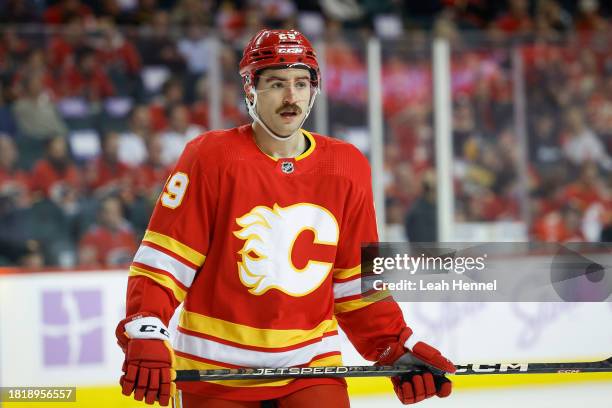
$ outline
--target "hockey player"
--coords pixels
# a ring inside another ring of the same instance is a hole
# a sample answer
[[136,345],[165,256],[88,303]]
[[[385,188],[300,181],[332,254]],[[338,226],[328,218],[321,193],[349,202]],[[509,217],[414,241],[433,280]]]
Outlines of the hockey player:
[[[367,302],[360,295],[360,244],[377,241],[369,165],[366,158],[352,145],[301,129],[319,91],[321,80],[317,60],[312,46],[302,34],[293,30],[261,30],[246,47],[240,65],[248,110],[254,123],[229,130],[209,131],[189,143],[173,170],[158,201],[146,233],[131,266],[128,284],[126,318],[119,323],[116,334],[126,356],[120,381],[124,395],[167,406],[172,395],[177,407],[260,407],[260,401],[275,400],[278,407],[349,407],[345,380],[335,378],[186,382],[177,384],[180,391],[175,395],[174,370],[249,367],[319,366],[342,365],[337,327],[341,327],[357,350],[367,359],[384,365],[400,362],[418,362],[431,371],[391,379],[398,397],[406,405],[435,395],[446,398],[451,392],[451,382],[442,375],[455,367],[434,348],[416,340],[394,301]],[[174,344],[170,345],[167,324],[180,302],[183,307]]]

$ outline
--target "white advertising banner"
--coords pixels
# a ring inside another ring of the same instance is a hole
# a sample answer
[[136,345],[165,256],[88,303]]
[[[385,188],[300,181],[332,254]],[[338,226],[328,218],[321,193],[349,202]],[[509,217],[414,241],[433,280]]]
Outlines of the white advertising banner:
[[[532,362],[552,362],[601,360],[612,356],[612,302],[590,303],[451,303],[422,302],[418,303],[400,303],[407,323],[419,338],[436,346],[455,363]],[[350,355],[352,361],[364,362],[348,344],[344,355]]]
[[81,272],[23,274],[0,276],[0,385],[5,386],[22,386],[63,385],[82,386],[117,383],[120,376],[123,354],[116,343],[114,330],[124,312],[127,271],[116,272],[106,271],[101,272]]
[[[103,271],[99,272],[71,272],[5,275],[0,277],[0,386],[13,386],[70,385],[75,386],[108,385],[116,384],[119,378],[123,355],[115,340],[115,326],[124,314],[127,271]],[[406,320],[418,337],[437,346],[456,363],[512,361],[555,361],[608,358],[612,353],[612,302],[602,303],[401,303]],[[346,340],[343,345],[345,364],[360,364],[364,362]]]

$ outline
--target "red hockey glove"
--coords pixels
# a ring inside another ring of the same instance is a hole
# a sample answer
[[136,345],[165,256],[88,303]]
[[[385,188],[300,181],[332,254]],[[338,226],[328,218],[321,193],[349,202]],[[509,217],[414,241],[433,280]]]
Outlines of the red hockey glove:
[[418,374],[406,374],[391,378],[395,392],[403,405],[416,403],[436,395],[441,398],[449,396],[452,390],[452,384],[443,374],[448,373],[455,373],[455,366],[436,349],[426,343],[418,342],[411,347],[406,344],[412,333],[411,329],[406,329],[401,334],[398,342],[387,347],[381,354],[377,365],[421,365],[426,372]]
[[167,329],[157,317],[149,316],[145,317],[137,316],[122,320],[117,327],[116,333],[119,344],[125,352],[125,360],[122,368],[123,374],[120,380],[123,395],[129,396],[134,391],[134,398],[139,401],[145,400],[146,404],[152,404],[157,400],[161,406],[167,406],[171,397],[175,394],[176,388],[174,381],[177,373],[172,369],[175,363],[174,354],[169,342],[169,334]]

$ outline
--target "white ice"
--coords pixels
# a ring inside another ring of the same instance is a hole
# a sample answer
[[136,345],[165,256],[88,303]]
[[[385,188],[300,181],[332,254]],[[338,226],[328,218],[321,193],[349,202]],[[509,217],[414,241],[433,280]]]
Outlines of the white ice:
[[[480,390],[468,390],[456,392],[446,399],[433,398],[413,406],[417,408],[588,408],[612,408],[612,382],[597,383],[528,387]],[[351,408],[398,408],[402,406],[394,395],[371,397],[353,397],[351,401]]]

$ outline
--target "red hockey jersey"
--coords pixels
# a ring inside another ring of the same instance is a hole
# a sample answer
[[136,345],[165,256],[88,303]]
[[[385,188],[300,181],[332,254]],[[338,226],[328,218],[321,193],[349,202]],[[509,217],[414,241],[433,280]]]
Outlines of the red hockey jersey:
[[[341,365],[338,324],[365,358],[375,360],[384,347],[396,340],[405,323],[395,302],[367,302],[361,298],[360,275],[360,243],[377,241],[369,165],[366,158],[351,144],[303,131],[310,143],[308,150],[297,158],[276,159],[264,154],[255,143],[251,126],[247,125],[229,130],[208,132],[189,143],[171,174],[155,208],[147,231],[130,269],[127,303],[127,316],[145,312],[157,315],[167,324],[178,304],[185,302],[174,346],[178,369]],[[311,385],[344,382],[338,379],[273,380],[178,383],[178,387],[186,392],[237,400],[272,399]]]

